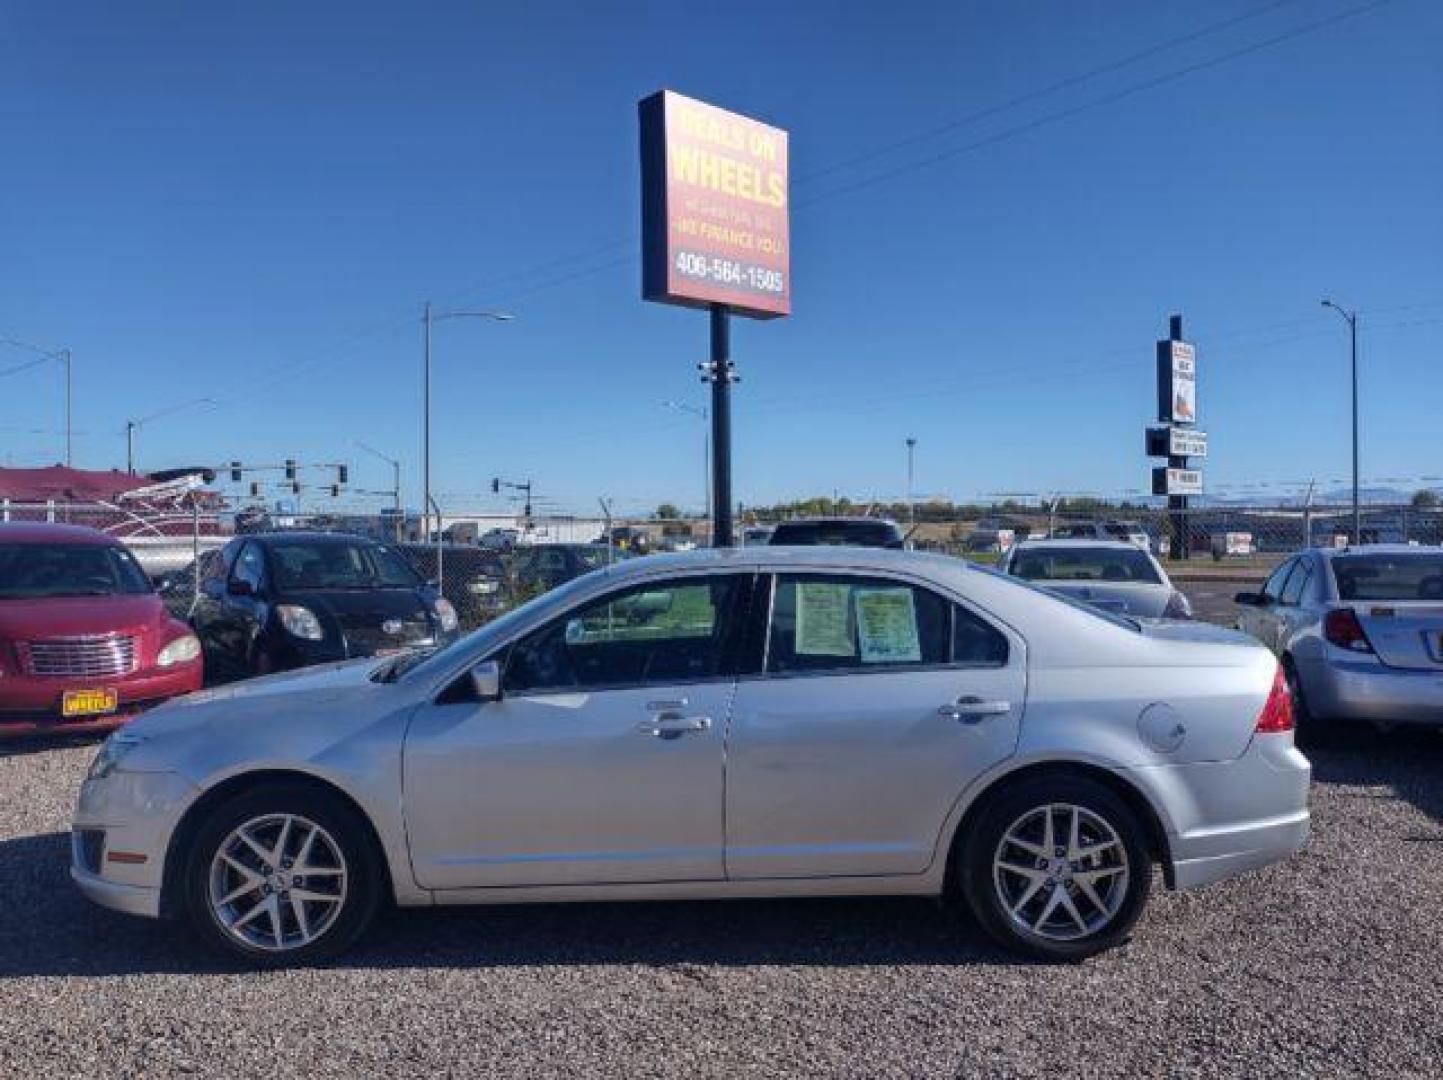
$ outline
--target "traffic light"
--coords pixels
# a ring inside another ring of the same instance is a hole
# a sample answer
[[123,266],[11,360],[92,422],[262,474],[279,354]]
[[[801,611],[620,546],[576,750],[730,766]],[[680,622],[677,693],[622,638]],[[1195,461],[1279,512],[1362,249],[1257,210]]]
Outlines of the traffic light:
[[250,485],[250,495],[254,498],[260,497],[261,493],[261,484],[257,481],[252,481]]
[[238,483],[242,480],[241,463],[238,461],[232,461],[230,464],[230,478],[232,482]]
[[293,494],[299,495],[301,491],[301,485],[297,482],[293,481],[290,486]]
[[293,459],[286,459],[285,464],[285,479],[289,481],[295,481],[297,477],[297,462]]
[[342,486],[348,482],[348,466],[344,464],[337,465],[337,483]]
[[332,497],[338,497],[340,493],[340,485],[332,485],[329,490]]
[[499,493],[500,489],[500,482],[499,478],[493,478],[491,485],[491,489],[493,493]]

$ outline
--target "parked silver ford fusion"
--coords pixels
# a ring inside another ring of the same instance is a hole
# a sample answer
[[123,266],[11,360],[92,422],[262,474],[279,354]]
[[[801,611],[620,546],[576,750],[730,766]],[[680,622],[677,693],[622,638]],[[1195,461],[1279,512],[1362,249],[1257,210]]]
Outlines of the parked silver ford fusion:
[[1123,940],[1142,914],[1157,864],[1170,887],[1200,886],[1289,856],[1307,837],[1309,763],[1293,746],[1289,700],[1273,656],[1237,631],[1182,622],[1139,626],[954,559],[879,549],[750,547],[628,561],[572,581],[427,658],[351,661],[212,690],[154,710],[105,744],[81,790],[73,831],[72,875],[89,898],[115,909],[148,916],[186,916],[203,939],[260,962],[300,961],[340,949],[360,933],[383,898],[408,906],[536,901],[886,894],[963,896],[984,928],[1007,946],[1048,958],[1080,959]]
[[1256,636],[1279,655],[1303,725],[1345,719],[1364,720],[1382,724],[1413,723],[1443,726],[1443,549],[1400,545],[1366,545],[1337,549],[1308,549],[1283,561],[1258,592],[1238,593],[1238,627]]
[[1084,539],[1051,539],[1019,542],[1008,551],[999,565],[1000,570],[1055,592],[1115,613],[1142,618],[1191,618],[1191,607],[1185,595],[1174,587],[1158,561],[1146,549],[1131,542]]

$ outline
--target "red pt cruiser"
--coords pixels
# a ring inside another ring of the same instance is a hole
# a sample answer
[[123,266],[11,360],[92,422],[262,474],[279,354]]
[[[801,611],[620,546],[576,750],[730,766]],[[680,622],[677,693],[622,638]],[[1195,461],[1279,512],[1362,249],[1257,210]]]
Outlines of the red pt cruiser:
[[0,738],[34,733],[100,731],[116,727],[138,711],[166,699],[198,689],[202,683],[201,649],[188,627],[169,614],[132,554],[117,541],[92,529],[64,525],[17,523],[0,525]]

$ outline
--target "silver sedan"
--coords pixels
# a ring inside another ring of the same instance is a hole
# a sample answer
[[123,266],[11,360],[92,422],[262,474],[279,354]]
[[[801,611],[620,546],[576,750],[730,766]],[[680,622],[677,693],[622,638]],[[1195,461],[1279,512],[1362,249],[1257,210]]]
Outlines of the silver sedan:
[[1191,607],[1185,595],[1174,587],[1160,563],[1145,549],[1130,541],[1067,538],[1020,542],[1010,547],[999,564],[1000,570],[1066,596],[1115,613],[1142,618],[1191,618]]
[[1337,720],[1366,720],[1380,725],[1415,724],[1443,726],[1443,549],[1407,545],[1366,545],[1337,549],[1310,549],[1284,560],[1258,592],[1238,593],[1238,627],[1256,636],[1277,653],[1291,684],[1301,725],[1318,728]]
[[1288,695],[1271,654],[1238,632],[1187,623],[1139,626],[954,559],[878,549],[753,547],[633,560],[579,578],[429,657],[353,661],[204,692],[155,709],[106,742],[81,790],[73,830],[72,877],[93,901],[137,915],[186,917],[203,940],[262,964],[308,960],[351,943],[385,899],[408,906],[542,901],[896,894],[963,897],[982,926],[1005,946],[1049,959],[1079,959],[1124,940],[1141,915],[1158,865],[1169,887],[1201,886],[1287,857],[1306,841],[1309,762],[1294,748]]

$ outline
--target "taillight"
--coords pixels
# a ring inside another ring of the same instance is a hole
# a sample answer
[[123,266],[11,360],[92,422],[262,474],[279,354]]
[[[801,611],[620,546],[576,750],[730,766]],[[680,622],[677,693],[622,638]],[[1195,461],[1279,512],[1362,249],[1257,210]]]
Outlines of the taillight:
[[1275,670],[1275,675],[1269,695],[1258,717],[1255,728],[1256,733],[1278,733],[1290,731],[1294,728],[1293,708],[1291,693],[1280,665]]
[[1374,651],[1353,608],[1339,608],[1328,611],[1324,619],[1323,627],[1326,640],[1335,646],[1361,653],[1373,653]]

